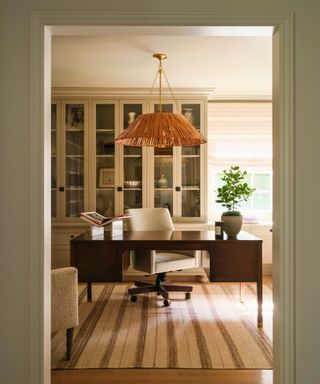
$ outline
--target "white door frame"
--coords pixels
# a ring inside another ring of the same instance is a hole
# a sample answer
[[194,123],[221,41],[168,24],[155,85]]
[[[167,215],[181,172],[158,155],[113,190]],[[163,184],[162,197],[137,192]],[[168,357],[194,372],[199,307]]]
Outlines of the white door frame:
[[31,347],[30,356],[31,382],[35,384],[50,384],[50,288],[51,236],[50,177],[50,134],[51,62],[51,26],[63,25],[120,26],[132,25],[181,26],[274,26],[274,156],[274,213],[273,240],[274,307],[274,384],[295,384],[294,362],[295,349],[294,324],[295,289],[294,270],[295,261],[294,234],[295,213],[294,198],[294,46],[293,40],[294,34],[293,15],[279,12],[268,13],[218,12],[161,11],[151,12],[94,12],[46,11],[33,13],[31,23],[31,192],[31,208],[32,216],[30,245],[31,263],[30,271],[31,277]]

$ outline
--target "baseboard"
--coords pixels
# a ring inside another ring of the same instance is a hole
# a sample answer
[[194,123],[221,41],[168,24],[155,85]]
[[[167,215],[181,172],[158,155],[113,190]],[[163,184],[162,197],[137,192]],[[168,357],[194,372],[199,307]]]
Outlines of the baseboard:
[[263,276],[272,276],[272,264],[263,264]]

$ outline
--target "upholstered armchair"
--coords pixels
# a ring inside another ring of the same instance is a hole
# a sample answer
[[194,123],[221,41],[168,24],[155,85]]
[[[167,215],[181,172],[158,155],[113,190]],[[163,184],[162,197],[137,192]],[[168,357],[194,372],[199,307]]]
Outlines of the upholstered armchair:
[[[156,274],[156,279],[154,284],[143,282],[135,281],[136,288],[131,288],[127,291],[131,296],[131,301],[135,302],[138,299],[136,295],[141,293],[156,292],[164,298],[163,302],[165,306],[169,306],[170,304],[168,291],[185,292],[186,299],[190,299],[193,286],[169,285],[165,283],[166,273],[168,272],[181,270],[198,267],[200,260],[201,251],[175,250],[156,250],[146,251],[142,250],[131,253],[131,264],[134,269],[151,275]],[[129,209],[128,212],[130,216],[128,223],[128,229],[134,231],[167,231],[169,234],[174,228],[168,208],[143,208],[141,209]]]
[[66,330],[66,357],[68,361],[71,356],[73,337],[73,329],[79,324],[78,313],[78,272],[76,268],[72,267],[68,267],[57,269],[51,271],[51,312],[52,316],[51,321],[51,329],[52,333],[62,330]]

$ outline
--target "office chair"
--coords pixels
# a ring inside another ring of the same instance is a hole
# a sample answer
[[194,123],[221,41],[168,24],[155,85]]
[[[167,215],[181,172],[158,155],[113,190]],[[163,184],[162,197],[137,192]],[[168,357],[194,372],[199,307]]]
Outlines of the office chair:
[[[163,303],[165,307],[170,305],[168,292],[172,291],[179,292],[186,292],[185,299],[190,299],[193,286],[169,285],[165,283],[166,273],[169,272],[198,267],[200,258],[200,251],[176,250],[140,250],[131,253],[131,264],[134,270],[156,275],[156,279],[154,284],[134,281],[136,288],[131,288],[127,291],[131,297],[131,301],[134,302],[137,300],[137,294],[155,292],[163,297]],[[144,208],[140,209],[129,209],[128,212],[130,216],[128,223],[128,229],[134,231],[167,231],[170,233],[174,228],[169,212],[167,208]]]

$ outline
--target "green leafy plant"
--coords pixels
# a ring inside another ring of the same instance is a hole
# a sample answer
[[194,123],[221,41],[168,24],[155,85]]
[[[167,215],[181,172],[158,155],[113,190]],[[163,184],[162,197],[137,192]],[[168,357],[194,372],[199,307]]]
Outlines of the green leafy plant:
[[222,204],[222,206],[227,208],[228,211],[224,212],[223,215],[234,216],[239,216],[240,212],[236,210],[236,209],[242,201],[247,201],[252,194],[255,190],[255,188],[250,188],[246,182],[244,182],[248,171],[241,171],[239,166],[231,166],[229,170],[224,170],[221,179],[224,183],[221,187],[217,189],[218,194],[216,202]]

